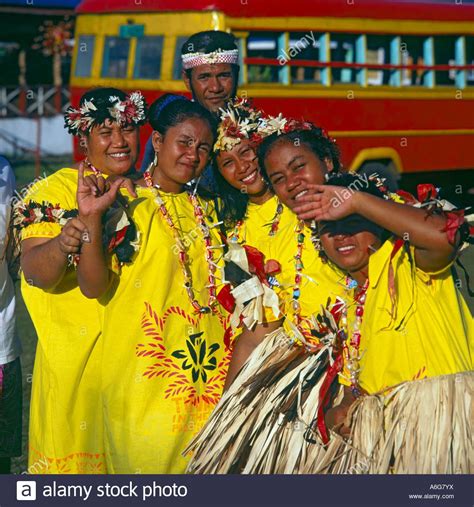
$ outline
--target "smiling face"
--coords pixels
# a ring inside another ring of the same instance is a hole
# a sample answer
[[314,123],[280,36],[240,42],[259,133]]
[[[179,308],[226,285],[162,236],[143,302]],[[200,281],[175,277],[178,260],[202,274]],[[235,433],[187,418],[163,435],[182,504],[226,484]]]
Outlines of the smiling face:
[[108,119],[102,125],[94,126],[85,140],[85,144],[88,158],[91,164],[104,173],[110,175],[114,174],[121,175],[126,173],[135,166],[139,151],[139,128],[135,126],[130,126],[120,127],[118,124]]
[[298,204],[298,199],[308,192],[308,185],[317,184],[319,185],[324,183],[326,173],[332,169],[332,164],[328,161],[321,161],[313,152],[310,148],[303,144],[296,145],[291,141],[282,139],[275,142],[268,152],[264,161],[267,174],[275,192],[282,203],[292,209]]
[[153,179],[166,192],[178,193],[182,191],[183,185],[198,177],[202,172],[208,162],[213,142],[213,137],[210,125],[202,118],[189,118],[177,125],[169,128],[164,136],[155,131],[152,136],[153,146],[158,155],[158,164],[153,175]]
[[256,150],[253,144],[247,139],[242,139],[240,143],[236,145],[229,151],[223,151],[219,152],[216,158],[219,171],[227,182],[233,187],[243,193],[247,193],[250,197],[260,195],[267,190],[267,186],[262,177],[259,170]]
[[234,96],[236,88],[235,78],[231,64],[223,63],[217,64],[205,64],[197,66],[191,70],[191,78],[189,79],[187,74],[183,72],[183,78],[187,88],[191,91],[195,100],[211,112],[217,113],[219,108],[223,108],[228,100]]
[[321,244],[328,258],[337,265],[341,269],[350,273],[352,277],[360,283],[365,281],[370,255],[381,246],[381,239],[371,232],[366,231],[362,231],[354,234],[323,232],[321,235]]

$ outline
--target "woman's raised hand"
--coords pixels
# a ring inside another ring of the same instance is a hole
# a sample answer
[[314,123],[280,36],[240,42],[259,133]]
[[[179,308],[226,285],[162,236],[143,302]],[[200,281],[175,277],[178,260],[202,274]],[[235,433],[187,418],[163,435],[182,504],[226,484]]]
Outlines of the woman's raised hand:
[[344,187],[328,185],[310,185],[308,188],[309,192],[299,198],[298,205],[292,209],[301,220],[314,220],[318,221],[325,220],[337,220],[343,218],[356,212],[355,207],[355,196],[357,193],[348,188]]

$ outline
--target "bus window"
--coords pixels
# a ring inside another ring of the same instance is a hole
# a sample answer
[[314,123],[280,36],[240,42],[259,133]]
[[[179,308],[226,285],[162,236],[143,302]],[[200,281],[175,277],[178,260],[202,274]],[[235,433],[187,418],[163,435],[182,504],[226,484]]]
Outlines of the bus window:
[[[453,36],[438,36],[434,38],[434,47],[435,65],[456,65],[456,43],[457,37]],[[436,85],[454,86],[456,79],[456,70],[436,70]]]
[[95,35],[81,35],[77,43],[77,54],[75,72],[75,77],[91,77],[91,72],[95,39]]
[[182,67],[181,52],[182,46],[185,42],[190,36],[186,35],[187,36],[180,36],[176,37],[175,53],[174,57],[173,70],[173,80],[182,80]]
[[[248,65],[248,83],[263,82],[279,82],[279,74],[278,72],[281,67],[276,63],[279,56],[279,37],[283,34],[272,32],[256,32],[248,34],[247,43],[247,58],[262,58],[275,60],[276,65]],[[284,57],[282,52],[281,56]]]
[[129,53],[130,39],[126,38],[111,36],[105,37],[102,71],[102,77],[127,78],[127,73],[128,57]]
[[137,39],[136,56],[135,61],[134,78],[151,79],[159,79],[161,71],[161,63],[163,44],[163,36],[145,36]]
[[[402,36],[400,45],[401,55],[401,63],[408,66],[415,65],[430,65],[429,58],[429,42],[430,38],[415,36]],[[402,70],[402,75],[401,84],[405,86],[419,86],[428,85],[429,72],[423,69],[414,69],[408,68]]]
[[[330,34],[330,58],[331,62],[338,62],[347,64],[356,63],[361,55],[357,54],[357,36],[353,34]],[[347,67],[332,67],[331,73],[332,77],[332,82],[336,84],[347,83],[356,83],[358,78],[355,68]]]
[[[465,36],[465,47],[466,61],[466,65],[474,65],[474,37],[470,36]],[[466,82],[467,86],[474,86],[474,69],[468,69],[466,72]]]
[[[393,63],[391,60],[391,52],[393,37],[384,35],[367,35],[367,57],[366,55],[367,64],[372,64],[376,65]],[[369,68],[367,75],[367,85],[388,85],[390,82],[390,69],[384,69],[378,70]]]
[[[303,60],[316,62],[321,61],[326,61],[325,55],[323,50],[324,44],[322,38],[324,35],[320,33],[310,32],[291,32],[289,35],[289,55],[295,64],[299,60]],[[323,77],[324,67],[300,65],[302,66],[295,65],[291,67],[291,79],[292,83],[323,83]]]

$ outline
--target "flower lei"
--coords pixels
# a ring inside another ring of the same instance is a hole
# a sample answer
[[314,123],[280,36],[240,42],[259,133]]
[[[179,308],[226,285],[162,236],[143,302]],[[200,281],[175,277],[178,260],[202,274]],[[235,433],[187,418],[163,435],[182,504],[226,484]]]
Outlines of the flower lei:
[[74,218],[78,216],[78,209],[66,210],[60,207],[59,204],[53,205],[44,201],[40,203],[34,201],[30,201],[26,204],[22,201],[18,201],[13,208],[13,228],[18,231],[32,224],[47,223],[56,223],[63,227],[70,218]]
[[100,100],[97,105],[94,98],[84,101],[83,105],[76,109],[72,107],[68,108],[65,114],[65,127],[69,133],[76,136],[90,132],[93,126],[103,124],[107,118],[116,123],[122,127],[128,125],[138,126],[144,123],[146,119],[146,106],[144,98],[140,91],[136,91],[127,96],[123,102],[116,96],[110,96],[107,104]]
[[208,267],[208,286],[209,294],[207,306],[203,306],[196,300],[193,287],[192,274],[189,267],[189,258],[181,237],[177,228],[160,194],[158,185],[154,184],[150,173],[147,169],[144,174],[144,179],[147,187],[152,189],[155,193],[155,202],[165,221],[172,231],[178,251],[178,258],[185,281],[184,286],[191,304],[196,312],[203,314],[216,312],[217,298],[217,288],[215,274],[217,266],[214,260],[213,251],[216,247],[212,245],[212,241],[209,227],[205,221],[203,211],[196,196],[191,193],[187,194],[190,201],[193,206],[195,217],[203,237],[206,251],[205,256]]
[[[134,252],[138,250],[138,233],[135,225],[126,214],[123,208],[112,206],[105,214],[103,220],[105,229],[103,239],[104,247],[108,253],[115,253],[120,264],[131,262]],[[54,205],[44,201],[40,203],[33,201],[26,203],[20,201],[14,205],[13,209],[12,226],[17,235],[24,228],[34,224],[45,223],[55,223],[64,227],[69,220],[78,216],[79,212],[76,208],[68,210],[61,208],[58,204]],[[70,264],[78,265],[80,256],[71,254],[68,258]]]

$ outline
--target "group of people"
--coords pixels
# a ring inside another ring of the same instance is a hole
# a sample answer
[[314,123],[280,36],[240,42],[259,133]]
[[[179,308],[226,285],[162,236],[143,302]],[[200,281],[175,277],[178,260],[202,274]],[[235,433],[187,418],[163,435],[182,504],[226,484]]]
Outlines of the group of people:
[[[22,294],[38,334],[30,413],[29,466],[39,473],[351,473],[354,463],[366,460],[365,473],[465,473],[474,471],[472,444],[473,349],[474,322],[450,270],[461,248],[471,241],[472,231],[462,212],[439,199],[435,186],[423,185],[416,198],[406,193],[393,194],[379,176],[350,174],[341,165],[337,145],[323,129],[303,120],[268,114],[254,107],[248,99],[237,98],[238,49],[231,34],[215,31],[197,33],[182,45],[183,78],[194,99],[166,93],[147,108],[141,92],[128,94],[113,88],[91,89],[65,115],[66,129],[81,140],[87,155],[77,168],[63,168],[47,178],[14,207],[13,227],[21,236]],[[141,171],[135,168],[139,153],[139,129],[147,120],[153,129]]]

